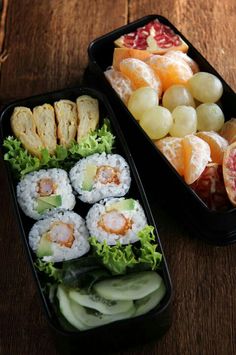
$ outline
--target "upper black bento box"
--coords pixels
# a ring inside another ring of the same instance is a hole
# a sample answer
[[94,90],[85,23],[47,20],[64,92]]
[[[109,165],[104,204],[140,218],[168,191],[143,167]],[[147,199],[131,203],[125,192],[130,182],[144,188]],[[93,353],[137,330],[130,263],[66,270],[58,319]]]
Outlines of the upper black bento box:
[[86,78],[90,82],[96,83],[106,94],[109,98],[117,115],[122,129],[127,139],[128,144],[132,153],[148,194],[154,199],[163,198],[170,208],[179,214],[190,226],[192,233],[210,243],[221,245],[229,244],[236,241],[236,209],[233,208],[224,212],[211,211],[183,180],[167,160],[156,148],[154,144],[141,128],[106,79],[103,73],[112,63],[113,52],[114,48],[114,40],[118,39],[121,35],[127,34],[157,18],[176,32],[189,46],[188,55],[198,63],[201,71],[205,71],[216,75],[222,82],[224,91],[221,100],[222,107],[226,120],[236,116],[236,96],[233,91],[210,64],[206,60],[172,24],[164,17],[157,15],[150,15],[115,30],[93,41],[88,48],[89,61],[89,65]]
[[[75,352],[89,353],[90,348],[98,353],[107,350],[119,349],[132,344],[137,344],[158,338],[167,330],[171,323],[171,313],[170,304],[172,292],[172,288],[167,266],[164,256],[160,272],[164,280],[166,287],[166,292],[165,296],[159,305],[147,314],[134,318],[119,321],[93,329],[80,332],[78,331],[67,331],[63,329],[50,302],[43,291],[43,281],[42,276],[36,269],[34,265],[35,257],[29,248],[28,239],[28,233],[34,222],[33,220],[25,216],[19,208],[16,197],[16,183],[9,165],[5,163],[8,175],[8,179],[14,204],[15,212],[19,225],[21,235],[23,239],[28,256],[28,260],[30,264],[40,295],[44,305],[44,309],[51,327],[60,343],[60,350],[68,347]],[[2,153],[6,153],[2,145],[4,138],[12,134],[10,123],[10,118],[14,108],[17,106],[25,106],[31,108],[35,106],[47,103],[51,104],[60,99],[65,99],[74,100],[81,95],[89,95],[99,100],[99,109],[101,118],[107,117],[110,119],[112,131],[116,137],[116,142],[115,151],[123,156],[127,161],[130,167],[132,180],[131,187],[128,195],[132,196],[140,201],[145,211],[147,217],[148,223],[154,226],[160,251],[162,252],[162,249],[157,230],[149,206],[145,193],[134,163],[116,118],[107,100],[101,93],[89,88],[79,87],[81,88],[69,89],[33,97],[15,102],[7,106],[2,110],[0,120],[0,136]],[[85,217],[89,207],[88,205],[77,200],[74,211],[79,213],[83,217]]]

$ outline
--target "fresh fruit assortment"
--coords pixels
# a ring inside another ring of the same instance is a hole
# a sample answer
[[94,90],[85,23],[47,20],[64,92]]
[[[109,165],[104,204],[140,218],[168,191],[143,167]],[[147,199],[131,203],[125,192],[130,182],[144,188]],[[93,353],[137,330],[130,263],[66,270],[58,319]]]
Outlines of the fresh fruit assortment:
[[[235,167],[236,155],[236,147],[232,145],[236,140],[236,119],[225,122],[224,114],[218,103],[223,93],[223,86],[220,80],[213,74],[200,71],[198,64],[187,55],[188,47],[180,37],[171,28],[155,20],[133,32],[124,35],[114,42],[115,46],[113,60],[113,67],[105,72],[106,77],[145,132],[183,178],[187,184],[191,186],[210,209],[219,210],[230,208],[229,200],[234,206],[236,203],[235,190],[236,180]],[[113,75],[108,74],[113,70]],[[118,79],[122,76],[122,80]]]

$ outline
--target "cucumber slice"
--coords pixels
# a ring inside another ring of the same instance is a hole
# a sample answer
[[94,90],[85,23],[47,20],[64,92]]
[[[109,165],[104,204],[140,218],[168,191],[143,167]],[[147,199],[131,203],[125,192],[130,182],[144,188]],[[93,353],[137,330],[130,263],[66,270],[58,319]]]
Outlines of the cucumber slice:
[[115,314],[125,312],[129,310],[133,305],[133,301],[121,301],[109,300],[105,299],[94,292],[86,293],[84,291],[80,290],[74,291],[76,290],[71,290],[70,292],[69,290],[69,295],[70,299],[71,299],[80,305],[94,309],[104,314],[110,314],[108,315]]
[[57,291],[57,297],[59,301],[59,307],[62,314],[66,319],[69,323],[75,327],[80,330],[85,330],[89,328],[81,322],[78,318],[74,316],[73,311],[71,307],[70,300],[68,294],[64,288],[60,285],[59,284]]
[[163,281],[162,280],[160,287],[155,291],[151,293],[143,298],[139,299],[140,300],[135,301],[136,313],[135,311],[134,317],[147,313],[149,311],[159,304],[163,297],[164,297],[166,290],[166,288]]
[[87,308],[80,305],[76,302],[72,300],[71,299],[70,303],[73,314],[79,322],[83,323],[88,327],[97,327],[116,321],[123,319],[131,318],[134,314],[135,312],[135,308],[133,302],[131,307],[128,311],[111,315],[106,315],[101,313],[97,311],[92,310],[91,308]]
[[99,282],[94,285],[94,290],[102,297],[106,299],[113,300],[134,300],[142,298],[153,292],[159,288],[162,280],[160,276],[156,272],[152,271],[143,271],[145,272],[134,273],[120,277],[114,277],[111,279],[107,279]]

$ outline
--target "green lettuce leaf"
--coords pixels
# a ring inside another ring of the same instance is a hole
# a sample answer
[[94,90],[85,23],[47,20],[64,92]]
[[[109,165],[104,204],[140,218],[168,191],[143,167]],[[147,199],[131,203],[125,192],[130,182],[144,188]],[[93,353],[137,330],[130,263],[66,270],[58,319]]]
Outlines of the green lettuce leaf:
[[138,270],[156,270],[160,265],[162,259],[162,255],[157,250],[157,244],[154,244],[155,238],[154,231],[154,227],[148,225],[143,229],[138,234],[140,241],[140,246],[138,247],[131,244],[125,246],[118,242],[113,246],[109,246],[105,240],[100,244],[94,236],[89,239],[90,244],[92,245],[94,254],[99,258],[102,263],[113,275],[124,274],[130,271],[134,272]]
[[134,254],[132,250],[132,246],[130,245],[123,247],[119,241],[115,246],[109,246],[106,241],[99,243],[95,237],[91,237],[89,241],[92,246],[93,246],[95,254],[102,262],[105,267],[110,270],[113,275],[124,274],[126,273],[128,267],[132,268],[137,262]]
[[104,119],[104,121],[103,126],[99,129],[97,129],[81,139],[79,143],[73,142],[69,150],[73,157],[86,157],[92,154],[97,153],[101,153],[105,152],[110,154],[112,150],[114,145],[115,138],[113,134],[111,133],[110,128],[110,124],[108,119]]
[[63,282],[62,281],[63,275],[63,270],[55,267],[53,262],[45,262],[38,258],[36,262],[34,264],[37,269],[45,274],[50,278],[59,283]]
[[78,143],[74,141],[70,144],[72,145],[68,148],[58,145],[57,145],[55,153],[52,157],[46,148],[41,149],[41,158],[34,157],[24,148],[19,140],[13,137],[7,137],[4,141],[3,145],[7,151],[4,156],[4,160],[8,161],[17,179],[30,172],[45,168],[62,168],[68,170],[81,158],[96,153],[103,153],[101,152],[111,153],[114,146],[115,138],[110,129],[110,124],[108,119],[104,119],[102,127],[97,129],[86,136]]
[[7,153],[4,154],[4,160],[8,161],[10,164],[13,171],[17,178],[23,176],[28,173],[39,169],[40,167],[40,160],[36,157],[31,156],[22,146],[21,142],[13,137],[9,137],[4,140],[3,146],[7,149]]

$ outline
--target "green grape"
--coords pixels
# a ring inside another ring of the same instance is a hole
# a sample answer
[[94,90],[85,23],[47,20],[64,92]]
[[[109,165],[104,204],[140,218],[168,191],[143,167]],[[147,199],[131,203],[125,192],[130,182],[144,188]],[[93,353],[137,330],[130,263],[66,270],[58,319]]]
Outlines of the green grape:
[[196,110],[197,114],[197,129],[200,131],[219,131],[222,127],[224,123],[224,115],[221,109],[217,104],[213,103],[205,103],[200,105],[199,105]]
[[201,102],[206,103],[211,102],[209,103],[213,103],[219,100],[222,95],[223,91],[223,87],[221,81],[214,75],[209,73],[203,72],[199,72],[195,74],[188,80],[188,87],[190,91],[194,98]]
[[130,97],[128,103],[128,108],[136,120],[140,120],[142,115],[146,110],[151,108],[159,103],[159,100],[157,91],[150,87],[141,87],[133,92]]
[[155,140],[163,137],[167,135],[172,125],[173,121],[172,116],[169,110],[163,107],[158,106],[154,106],[154,107],[145,111],[142,116],[140,121],[140,125],[151,139]]
[[180,106],[182,105],[195,107],[195,103],[193,98],[189,90],[189,89],[182,85],[172,85],[172,86],[168,88],[165,92],[163,96],[162,101],[163,106],[171,111],[172,111],[176,108],[174,107]]
[[174,109],[172,113],[173,121],[174,121],[172,126],[170,130],[170,135],[174,137],[183,137],[189,134],[193,134],[196,133],[197,127],[197,116],[196,111],[193,107],[185,106],[179,106]]

